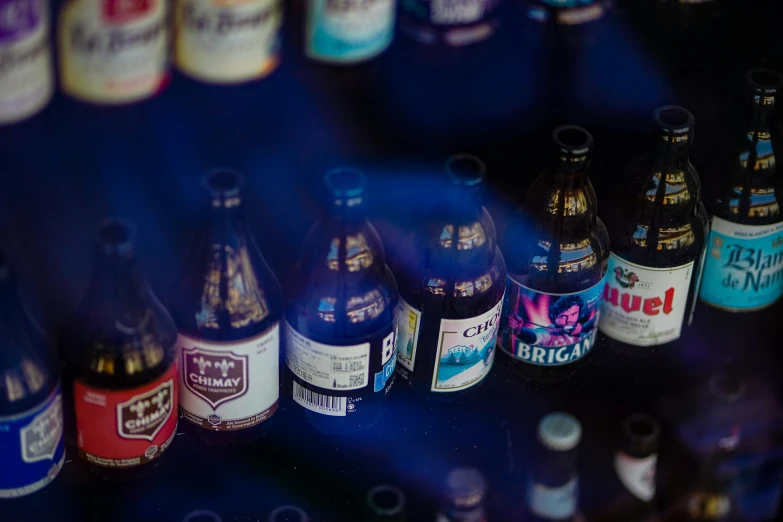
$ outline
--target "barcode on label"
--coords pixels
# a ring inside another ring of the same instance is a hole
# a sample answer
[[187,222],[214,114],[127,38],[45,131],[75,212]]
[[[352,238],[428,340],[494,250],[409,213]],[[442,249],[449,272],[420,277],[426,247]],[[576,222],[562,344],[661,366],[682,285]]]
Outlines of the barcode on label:
[[326,415],[335,416],[346,416],[346,408],[347,398],[343,397],[334,397],[321,394],[314,392],[303,387],[295,381],[293,383],[293,397],[295,401],[302,406],[312,411]]

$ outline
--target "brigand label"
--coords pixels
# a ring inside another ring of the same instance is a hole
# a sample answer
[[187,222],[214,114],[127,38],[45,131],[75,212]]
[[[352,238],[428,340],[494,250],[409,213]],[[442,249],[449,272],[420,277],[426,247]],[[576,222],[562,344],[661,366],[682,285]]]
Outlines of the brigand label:
[[742,225],[730,222],[716,216],[713,219],[700,294],[701,299],[710,305],[734,311],[752,311],[767,307],[775,303],[783,294],[783,222],[767,225]]
[[619,479],[626,489],[636,497],[645,502],[651,501],[655,495],[655,477],[657,461],[657,454],[653,454],[643,458],[634,458],[622,452],[617,452],[615,456],[614,465],[615,471]]
[[133,102],[150,97],[162,90],[168,80],[168,46],[167,5],[165,0],[67,0],[60,13],[58,29],[61,83],[64,91],[70,95],[86,101],[102,104],[119,104]]
[[279,32],[282,24],[283,10],[281,0],[178,0],[176,15],[176,65],[182,72],[204,81],[216,83],[238,83],[264,77],[273,71],[279,63]]
[[638,346],[651,346],[666,343],[679,338],[686,312],[686,305],[694,266],[694,262],[675,267],[665,268],[651,268],[631,263],[611,253],[601,312],[600,330],[608,336],[625,343]]
[[312,58],[325,61],[342,62],[353,62],[368,59],[380,53],[388,47],[392,40],[394,32],[395,0],[308,0],[307,27],[307,54]]
[[26,412],[14,416],[0,417],[0,494],[0,498],[11,498],[30,494],[44,487],[54,479],[62,467],[65,453],[63,438],[63,414],[61,390],[59,384],[40,405]]
[[437,353],[431,388],[432,392],[451,392],[471,387],[485,378],[491,370],[494,359],[498,328],[503,301],[502,297],[493,308],[479,316],[466,319],[442,319],[440,325]]
[[537,291],[524,286],[509,276],[503,313],[501,320],[501,348],[510,355],[524,362],[541,366],[562,366],[576,361],[587,355],[596,341],[601,303],[605,283],[605,279],[586,290],[570,294],[553,294]]
[[397,327],[398,336],[397,347],[398,353],[397,360],[401,367],[412,372],[414,368],[416,353],[421,320],[421,312],[406,302],[404,299],[400,298],[395,313],[395,319]]
[[201,340],[179,333],[177,344],[180,367],[180,412],[183,418],[204,428],[223,431],[237,430],[252,427],[271,417],[278,408],[279,390],[279,323],[256,337],[236,342],[214,342]]
[[49,10],[47,0],[0,0],[0,124],[7,124],[16,122],[33,115],[45,106],[53,93],[53,75],[49,36]]
[[79,456],[94,465],[113,468],[138,466],[162,455],[175,435],[177,420],[175,410],[177,403],[177,365],[173,364],[159,379],[137,388],[124,390],[106,390],[93,387],[77,380],[74,384],[75,408],[76,414]]
[[324,344],[311,340],[297,332],[290,324],[286,323],[286,365],[295,377],[292,391],[294,400],[307,409],[323,415],[342,416],[355,412],[362,402],[361,398],[381,392],[387,393],[393,381],[396,363],[396,334],[394,326],[390,325],[390,331],[386,334],[375,336],[371,341],[355,345],[340,346]]
[[528,487],[528,504],[532,513],[545,519],[558,520],[566,519],[574,515],[576,511],[578,503],[578,480],[574,478],[567,483],[558,487],[553,487],[540,484],[530,480]]

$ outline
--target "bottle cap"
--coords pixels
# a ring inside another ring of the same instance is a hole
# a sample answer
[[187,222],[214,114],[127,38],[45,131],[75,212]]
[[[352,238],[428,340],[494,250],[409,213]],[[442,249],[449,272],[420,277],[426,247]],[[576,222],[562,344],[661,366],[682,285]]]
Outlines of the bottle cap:
[[552,137],[561,154],[565,154],[571,156],[583,156],[591,151],[593,144],[593,137],[587,130],[582,127],[574,125],[563,125],[554,129]]
[[732,404],[737,402],[743,397],[747,387],[747,381],[741,376],[733,373],[725,372],[712,375],[709,380],[709,390],[714,399],[723,404]]
[[676,135],[690,132],[693,128],[695,124],[695,120],[692,114],[686,109],[682,107],[673,105],[658,107],[654,112],[654,117],[656,122],[661,129]]
[[559,412],[555,412],[547,415],[540,420],[538,427],[538,439],[545,447],[557,451],[567,451],[576,447],[580,442],[582,429],[578,420],[573,416],[567,413]]
[[450,156],[445,163],[445,169],[450,182],[461,187],[475,187],[481,185],[485,180],[487,173],[487,169],[485,163],[480,159],[473,155],[463,153]]
[[134,250],[134,244],[136,233],[136,227],[131,221],[121,218],[112,217],[101,222],[96,229],[95,234],[95,240],[102,253],[109,255],[118,255],[122,256],[132,254]]
[[229,169],[222,168],[211,171],[206,174],[203,179],[203,184],[209,192],[212,199],[226,202],[239,199],[241,188],[244,182],[244,177],[240,172]]
[[770,96],[774,96],[778,91],[783,83],[783,77],[776,71],[768,69],[752,69],[746,73],[745,80],[748,87],[752,89],[755,94]]
[[212,511],[206,510],[195,510],[186,515],[182,522],[223,522],[219,515]]
[[403,493],[399,488],[389,485],[380,485],[371,489],[368,493],[366,499],[367,505],[374,514],[378,516],[393,517],[401,513],[405,507],[405,497]]
[[476,468],[455,468],[448,473],[446,484],[446,494],[453,505],[462,509],[469,509],[480,505],[483,501],[486,491],[486,480],[482,472]]
[[622,426],[624,434],[630,445],[630,449],[642,453],[652,453],[656,451],[660,430],[660,426],[656,419],[648,415],[636,413],[632,415],[625,420]]
[[268,522],[309,522],[309,517],[305,511],[296,506],[288,505],[278,507],[271,512],[268,518]]
[[325,177],[325,184],[331,196],[333,204],[337,207],[344,208],[350,208],[361,204],[366,186],[366,177],[361,171],[351,168],[340,167],[326,172]]

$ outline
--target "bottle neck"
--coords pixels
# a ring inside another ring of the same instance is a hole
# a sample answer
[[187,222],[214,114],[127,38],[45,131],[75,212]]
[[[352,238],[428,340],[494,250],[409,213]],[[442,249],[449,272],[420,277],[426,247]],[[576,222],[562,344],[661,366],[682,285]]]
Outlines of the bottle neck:
[[775,104],[775,99],[774,95],[769,95],[754,93],[751,97],[751,117],[748,131],[751,136],[758,137],[758,135],[769,134],[774,116]]
[[138,267],[135,257],[132,253],[115,254],[98,251],[96,257],[92,283],[97,296],[106,307],[104,311],[113,310],[115,316],[111,319],[121,319],[126,326],[131,327],[137,326],[136,322],[143,320],[143,317],[138,317],[138,313],[147,309],[149,293],[146,280]]
[[208,232],[210,245],[229,243],[232,237],[244,237],[246,232],[246,226],[243,208],[240,198],[234,197],[229,200],[216,198],[212,199],[210,207]]
[[693,134],[691,129],[684,130],[664,129],[659,130],[657,157],[654,165],[657,172],[659,169],[665,173],[674,170],[686,170],[689,162],[689,153]]

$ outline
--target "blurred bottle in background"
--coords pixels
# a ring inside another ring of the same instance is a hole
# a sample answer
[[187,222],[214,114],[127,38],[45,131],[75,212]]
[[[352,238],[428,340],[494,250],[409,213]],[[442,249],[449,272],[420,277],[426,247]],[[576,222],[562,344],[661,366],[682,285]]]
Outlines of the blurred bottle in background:
[[259,250],[245,219],[241,194],[243,179],[239,173],[227,170],[210,172],[204,179],[209,203],[208,215],[183,266],[180,277],[172,288],[169,307],[179,331],[177,351],[180,368],[180,412],[183,418],[198,427],[195,431],[198,437],[210,444],[227,444],[251,441],[266,433],[272,417],[278,408],[279,380],[280,321],[282,317],[282,293],[278,282]]
[[707,244],[706,258],[700,297],[706,304],[732,312],[749,312],[772,306],[783,294],[783,217],[780,210],[779,196],[783,188],[776,166],[776,150],[780,129],[775,113],[775,98],[783,84],[783,77],[771,70],[757,69],[748,72],[746,76],[749,103],[747,125],[742,130],[729,172],[722,173],[726,183],[713,209],[712,229]]
[[588,176],[593,138],[583,127],[561,126],[553,132],[555,148],[553,164],[536,179],[527,193],[521,210],[509,223],[504,239],[504,250],[508,263],[508,282],[501,322],[500,347],[509,356],[513,369],[528,379],[544,382],[557,382],[569,377],[582,366],[595,345],[609,251],[609,238],[602,221],[598,218],[596,196]]
[[450,157],[446,163],[448,187],[444,196],[436,195],[427,220],[414,231],[400,248],[394,267],[400,286],[401,298],[396,318],[398,327],[398,372],[415,390],[431,399],[454,399],[481,382],[489,373],[494,362],[496,338],[506,274],[505,263],[498,247],[494,222],[481,202],[487,169],[482,161],[473,156],[462,154]]
[[603,209],[611,240],[611,253],[599,329],[633,355],[647,355],[649,351],[632,348],[664,345],[679,338],[684,324],[691,324],[698,289],[705,238],[708,231],[708,218],[701,200],[701,186],[699,178],[688,157],[694,134],[694,117],[684,108],[665,105],[655,111],[656,144],[628,170],[628,180],[622,183]]
[[402,32],[417,42],[433,45],[444,45],[452,47],[460,47],[487,40],[497,31],[501,21],[499,8],[503,0],[401,0],[400,23]]
[[365,501],[365,505],[366,513],[363,519],[366,522],[404,522],[406,519],[406,499],[404,494],[399,488],[389,485],[380,485],[371,489],[367,494]]
[[178,372],[175,357],[176,328],[169,314],[153,293],[137,264],[135,256],[135,226],[123,220],[110,219],[98,226],[94,243],[94,269],[86,290],[75,311],[64,326],[60,349],[73,385],[79,455],[98,476],[109,479],[127,479],[146,474],[157,466],[175,435],[177,423]]
[[302,509],[296,506],[288,505],[276,507],[271,513],[268,518],[268,522],[310,522],[311,520],[308,514]]
[[43,332],[32,320],[24,308],[18,292],[16,276],[6,252],[0,247],[0,463],[0,499],[20,497],[34,493],[50,484],[60,472],[65,459],[65,445],[63,441],[63,417],[62,398],[57,359]]
[[345,433],[367,428],[377,421],[386,397],[394,381],[396,361],[396,328],[393,314],[399,298],[395,280],[385,261],[384,247],[374,227],[367,221],[364,203],[366,180],[362,173],[352,169],[341,168],[326,172],[325,179],[328,200],[325,216],[311,228],[304,241],[300,257],[285,285],[286,359],[294,401],[304,408],[307,418],[317,429],[331,433]]
[[485,501],[487,494],[487,484],[485,476],[478,468],[455,468],[447,475],[444,493],[444,506],[436,515],[435,522],[488,522],[485,506]]

